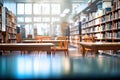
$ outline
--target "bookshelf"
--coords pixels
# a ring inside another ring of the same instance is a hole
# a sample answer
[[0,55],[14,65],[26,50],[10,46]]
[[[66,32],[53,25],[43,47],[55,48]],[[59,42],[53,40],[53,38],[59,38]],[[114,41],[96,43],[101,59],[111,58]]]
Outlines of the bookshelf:
[[17,35],[16,28],[16,16],[10,11],[5,7],[2,7],[2,15],[1,13],[2,19],[2,42],[5,43],[16,43],[16,33]]
[[120,41],[120,35],[119,37],[120,33],[120,17],[119,17],[120,15],[118,15],[120,10],[120,8],[116,8],[116,9],[105,13],[102,15],[95,18],[92,18],[91,20],[91,18],[87,21],[83,21],[82,24],[82,31],[83,39],[85,35],[93,37],[91,36],[97,36],[97,40],[100,41],[108,41],[112,42],[116,41]]
[[0,5],[0,44],[2,40],[2,14],[1,16],[2,12],[2,5]]
[[80,42],[80,38],[81,30],[81,23],[78,19],[73,22],[75,23],[71,23],[69,28],[70,30],[70,45],[75,47],[79,48],[79,43],[77,42]]
[[[114,4],[110,6],[112,7],[107,7],[104,9],[99,9],[101,10],[96,9],[96,13],[95,11],[91,12],[93,11],[88,11],[88,12],[85,10],[82,11],[86,14],[86,16],[83,20],[82,23],[81,27],[82,25],[82,30],[81,28],[82,32],[81,34],[82,36],[82,41],[84,41],[84,38],[87,36],[91,37],[95,36],[97,37],[96,41],[103,42],[120,42],[120,1],[118,0],[114,0],[113,3],[112,2],[113,1],[108,1],[112,4]],[[100,2],[99,3],[100,4],[95,4],[93,1],[94,4],[92,5],[97,7],[99,6],[97,5],[102,4],[103,7],[104,0]],[[108,51],[108,53],[112,53],[115,51],[110,50],[112,51]],[[86,7],[88,8],[92,7],[90,6]],[[94,1],[97,3],[96,1],[100,1],[98,0]],[[102,51],[105,52],[106,54],[106,51]]]

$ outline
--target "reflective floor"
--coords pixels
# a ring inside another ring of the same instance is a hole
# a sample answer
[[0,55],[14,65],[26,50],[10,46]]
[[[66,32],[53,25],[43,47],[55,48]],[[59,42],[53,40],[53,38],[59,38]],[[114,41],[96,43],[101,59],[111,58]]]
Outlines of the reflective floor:
[[103,55],[99,55],[98,57],[89,56],[85,57],[79,56],[81,55],[75,52],[76,51],[71,51],[70,55],[68,56],[66,56],[58,54],[54,56],[48,55],[43,55],[45,54],[39,55],[4,55],[0,56],[0,78],[4,78],[21,79],[47,79],[54,78],[52,79],[71,78],[83,78],[88,79],[93,78],[97,79],[96,78],[102,79],[100,78],[119,78],[120,72],[120,58],[116,57],[107,56]]

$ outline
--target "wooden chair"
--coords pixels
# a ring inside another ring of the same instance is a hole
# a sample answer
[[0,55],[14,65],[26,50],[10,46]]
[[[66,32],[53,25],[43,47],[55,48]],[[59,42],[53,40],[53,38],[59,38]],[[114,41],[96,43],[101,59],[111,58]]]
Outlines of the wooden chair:
[[[67,54],[68,56],[68,39],[65,35],[64,37],[62,36],[57,39],[61,40],[58,45],[58,46],[51,47],[51,50],[54,55],[56,51],[64,51],[66,56]],[[62,41],[63,39],[64,41],[65,42]]]
[[[97,37],[93,36],[94,37],[87,37],[83,40],[86,42],[95,42]],[[85,48],[85,54],[88,55],[88,52],[92,52],[94,50],[87,48]]]

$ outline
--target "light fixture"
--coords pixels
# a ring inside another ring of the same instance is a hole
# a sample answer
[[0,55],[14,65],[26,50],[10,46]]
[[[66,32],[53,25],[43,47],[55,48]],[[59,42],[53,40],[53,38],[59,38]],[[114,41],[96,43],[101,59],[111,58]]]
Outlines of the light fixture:
[[59,16],[63,17],[67,14],[63,14],[63,13]]
[[65,14],[69,13],[70,9],[65,9],[63,12],[63,14]]

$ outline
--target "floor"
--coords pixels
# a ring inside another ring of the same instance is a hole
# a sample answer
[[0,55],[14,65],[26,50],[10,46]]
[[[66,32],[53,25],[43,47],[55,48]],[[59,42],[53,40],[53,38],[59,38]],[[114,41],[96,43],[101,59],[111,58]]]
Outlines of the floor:
[[89,54],[88,56],[83,57],[80,52],[77,48],[70,47],[69,50],[69,56],[65,56],[64,52],[58,52],[54,55],[47,55],[46,52],[29,52],[29,54],[21,55],[20,52],[13,52],[8,54],[4,54],[0,56],[0,67],[1,65],[0,72],[0,78],[4,78],[4,79],[8,78],[15,79],[54,79],[73,78],[90,79],[92,78],[97,79],[110,78],[114,79],[115,78],[119,78],[120,72],[120,59],[119,57],[115,57],[99,54],[98,57],[94,56],[93,54]]

